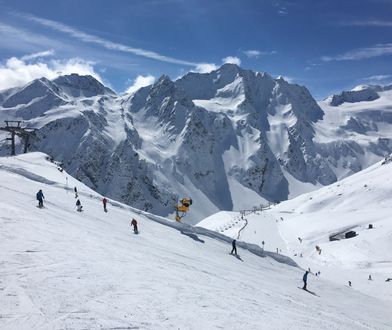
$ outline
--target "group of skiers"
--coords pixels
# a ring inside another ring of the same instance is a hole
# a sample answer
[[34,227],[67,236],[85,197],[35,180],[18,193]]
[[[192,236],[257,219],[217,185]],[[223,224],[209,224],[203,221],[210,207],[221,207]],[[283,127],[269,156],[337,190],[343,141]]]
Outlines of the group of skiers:
[[[74,187],[75,199],[77,199],[76,203],[76,207],[78,212],[82,212],[83,211],[83,207],[79,198],[77,187]],[[43,208],[44,206],[43,202],[44,198],[44,196],[42,191],[41,189],[37,192],[36,197],[37,201],[38,199],[38,206],[39,208]],[[131,224],[133,228],[135,234],[139,233],[136,219],[132,218]],[[107,207],[108,200],[105,196],[102,200],[104,212],[108,212]]]
[[[39,190],[36,195],[36,199],[38,200],[38,208],[44,208],[43,200],[45,199],[42,190]],[[80,199],[78,199],[78,192],[76,187],[74,187],[75,198],[77,199],[76,203],[77,211],[82,213],[83,207],[81,204]],[[304,284],[302,289],[307,291],[307,287],[308,275],[310,273],[314,275],[309,269],[304,272],[303,278],[303,282]],[[131,225],[133,228],[135,234],[139,233],[138,229],[137,220],[132,217]],[[232,255],[238,256],[237,251],[236,243],[236,239],[233,239],[232,244],[232,249],[230,253]],[[107,207],[108,200],[105,196],[102,200],[104,212],[108,212]],[[318,246],[316,246],[316,250],[321,254],[321,248]],[[386,282],[392,280],[392,278],[387,278]],[[298,238],[301,244],[303,239]],[[368,280],[372,280],[371,276],[370,274]],[[315,275],[320,275],[320,272],[317,272]],[[350,288],[352,284],[349,280],[349,283]],[[263,250],[264,248],[264,240],[263,242]],[[277,248],[277,253],[279,253],[278,250]]]

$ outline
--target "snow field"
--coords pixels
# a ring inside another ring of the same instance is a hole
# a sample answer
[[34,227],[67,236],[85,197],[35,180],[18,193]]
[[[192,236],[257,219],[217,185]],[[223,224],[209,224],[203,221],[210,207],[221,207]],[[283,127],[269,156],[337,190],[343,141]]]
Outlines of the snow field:
[[[38,152],[17,157],[0,159],[0,263],[0,329],[212,329],[216,328],[235,329],[301,329],[305,328],[330,329],[389,329],[392,324],[389,306],[379,300],[317,278],[311,277],[309,286],[319,297],[298,289],[302,284],[302,270],[267,258],[261,258],[239,247],[242,262],[229,254],[231,246],[226,242],[208,237],[212,233],[196,234],[188,226],[169,222],[170,227],[158,223],[124,205],[112,201],[108,205],[108,213],[104,213],[100,196],[64,172],[60,172]],[[76,184],[85,212],[76,212],[73,188]],[[35,193],[42,188],[45,196],[45,209],[37,209]],[[140,235],[134,235],[130,227],[132,216],[138,220]],[[359,300],[369,302],[365,305],[356,304]]]
[[[390,252],[392,248],[392,224],[390,216],[392,212],[391,163],[382,166],[380,162],[347,178],[313,192],[307,193],[274,206],[269,210],[247,216],[248,224],[241,234],[241,239],[246,242],[260,245],[264,240],[266,249],[273,251],[277,248],[281,249],[283,254],[289,256],[299,265],[305,269],[309,267],[315,272],[320,271],[322,278],[334,282],[339,286],[347,285],[349,280],[353,284],[352,289],[359,291],[390,302],[392,298],[392,285],[384,280],[392,277],[392,260]],[[198,225],[211,229],[218,228],[224,221],[219,213],[204,220]],[[330,242],[329,237],[335,234],[344,233],[352,229],[357,233],[357,237]],[[316,245],[321,248],[321,255],[316,250]],[[369,224],[373,224],[373,229],[368,229]],[[232,218],[240,214],[232,213]],[[373,280],[367,280],[370,274]]]

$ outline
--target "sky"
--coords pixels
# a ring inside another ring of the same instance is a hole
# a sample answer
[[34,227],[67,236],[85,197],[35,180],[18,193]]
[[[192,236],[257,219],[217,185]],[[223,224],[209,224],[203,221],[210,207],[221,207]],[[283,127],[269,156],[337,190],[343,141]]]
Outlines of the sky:
[[306,86],[315,98],[320,100],[334,93],[350,89],[359,84],[392,84],[392,0],[328,0],[133,0],[63,0],[59,1],[41,0],[0,0],[0,90],[21,85],[43,76],[52,79],[61,74],[75,73],[92,75],[117,92],[133,91],[140,87],[150,84],[164,74],[174,80],[190,71],[207,72],[215,69],[224,63],[235,63],[246,69],[269,73],[274,76],[282,76],[290,82]]

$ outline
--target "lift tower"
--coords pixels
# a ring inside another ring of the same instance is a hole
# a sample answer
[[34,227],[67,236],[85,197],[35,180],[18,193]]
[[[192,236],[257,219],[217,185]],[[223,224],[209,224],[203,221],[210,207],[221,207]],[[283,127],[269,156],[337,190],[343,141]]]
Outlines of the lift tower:
[[37,129],[35,128],[29,128],[23,127],[21,126],[22,122],[23,121],[17,121],[5,120],[5,125],[4,127],[0,127],[0,130],[10,133],[11,137],[5,139],[11,141],[11,156],[14,156],[16,154],[15,149],[15,136],[19,137],[23,140],[24,144],[24,153],[27,153],[29,145],[30,139],[36,137],[35,133]]

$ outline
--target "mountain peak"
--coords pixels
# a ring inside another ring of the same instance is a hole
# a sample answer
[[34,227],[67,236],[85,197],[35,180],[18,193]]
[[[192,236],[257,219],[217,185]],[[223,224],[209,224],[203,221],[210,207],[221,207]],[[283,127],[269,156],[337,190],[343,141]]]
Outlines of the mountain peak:
[[171,83],[171,80],[169,76],[164,74],[160,76],[156,83],[156,84],[160,84],[166,81],[170,81]]
[[115,95],[115,92],[110,89],[106,87],[99,81],[94,77],[90,75],[80,75],[75,73],[71,73],[73,74],[60,76],[52,81],[60,87],[69,95],[75,97],[83,96],[88,97],[94,96],[102,94],[108,94]]

